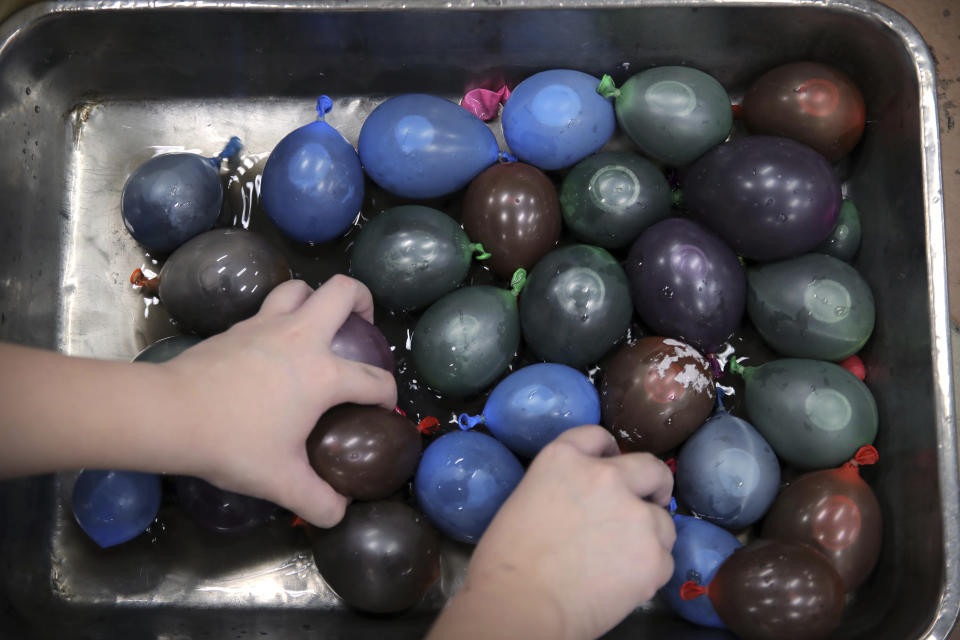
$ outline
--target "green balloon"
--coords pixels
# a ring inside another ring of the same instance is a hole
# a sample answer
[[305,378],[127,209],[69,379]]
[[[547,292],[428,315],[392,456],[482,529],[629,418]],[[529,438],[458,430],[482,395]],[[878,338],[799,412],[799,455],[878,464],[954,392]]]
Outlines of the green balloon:
[[844,199],[836,225],[828,238],[814,250],[817,252],[830,255],[846,262],[851,262],[858,250],[860,245],[862,232],[859,213],[852,201],[848,199]]
[[755,367],[731,367],[740,371],[745,381],[745,408],[750,419],[781,459],[801,469],[818,469],[838,466],[853,457],[860,447],[872,443],[877,435],[878,415],[876,403],[867,386],[844,368],[829,362],[804,359],[780,359]]
[[800,257],[750,268],[747,272],[747,311],[752,322],[765,341],[775,350],[786,356],[840,361],[858,352],[864,345],[872,333],[875,321],[874,299],[868,285],[853,267],[831,256],[812,253]]
[[515,295],[511,291],[488,286],[470,286],[445,295],[428,308],[417,323],[412,338],[412,352],[413,364],[423,382],[438,392],[455,397],[465,397],[479,393],[505,372],[519,347],[520,339],[520,323]]
[[445,294],[457,288],[467,276],[475,247],[457,222],[441,211],[418,205],[409,205],[389,209],[371,219],[359,232],[352,249],[350,267],[351,274],[367,286],[378,303],[392,310],[413,310],[427,306]]
[[520,300],[520,315],[524,338],[537,355],[547,361],[578,367],[595,363],[624,336],[629,326],[633,309],[626,275],[616,260],[604,249],[588,245],[573,245],[550,252],[539,261],[528,278]]
[[629,245],[649,226],[667,217],[670,213],[672,194],[666,178],[654,164],[639,155],[625,152],[603,152],[588,157],[576,165],[565,178],[560,193],[560,201],[565,223],[577,237],[586,242],[607,248],[620,248]]
[[724,141],[730,133],[733,120],[731,101],[726,91],[718,81],[708,74],[693,68],[678,66],[663,66],[649,69],[633,76],[616,92],[615,111],[619,124],[643,153],[668,165],[681,166],[689,164],[708,150]]

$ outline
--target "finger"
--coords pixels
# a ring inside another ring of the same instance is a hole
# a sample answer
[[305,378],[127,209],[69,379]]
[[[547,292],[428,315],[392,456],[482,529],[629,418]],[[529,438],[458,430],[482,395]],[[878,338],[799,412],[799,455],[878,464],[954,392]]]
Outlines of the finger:
[[315,472],[304,457],[295,466],[281,489],[282,494],[278,502],[314,526],[325,528],[332,527],[342,520],[349,500],[337,492]]
[[616,441],[612,434],[602,427],[595,425],[586,425],[564,431],[561,435],[556,438],[555,442],[563,442],[574,447],[586,455],[596,457],[607,457],[619,455],[619,451]]
[[275,287],[267,296],[261,305],[259,313],[267,315],[281,315],[291,313],[301,307],[306,299],[313,293],[313,289],[303,280],[288,280]]
[[332,404],[352,403],[364,405],[378,405],[391,410],[397,405],[397,391],[396,382],[392,374],[382,369],[366,364],[337,358],[337,377],[339,381],[331,399]]
[[648,453],[631,453],[612,458],[609,462],[618,466],[630,491],[640,498],[650,501],[663,507],[669,505],[672,494],[674,478],[668,467],[656,457]]
[[323,340],[330,341],[352,312],[359,315],[365,320],[373,324],[373,301],[369,290],[360,281],[338,274],[325,283],[302,304],[301,311],[306,314],[311,327]]
[[677,536],[675,525],[673,519],[667,511],[654,504],[646,503],[650,511],[654,529],[661,546],[667,553],[671,552]]

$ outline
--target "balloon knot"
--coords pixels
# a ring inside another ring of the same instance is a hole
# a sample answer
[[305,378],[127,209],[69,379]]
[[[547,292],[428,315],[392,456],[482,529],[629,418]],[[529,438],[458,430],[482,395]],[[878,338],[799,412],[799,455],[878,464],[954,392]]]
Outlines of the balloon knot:
[[243,145],[239,137],[232,136],[221,152],[218,154],[217,159],[224,160],[232,157],[238,153],[243,147]]
[[712,353],[707,355],[707,360],[710,365],[712,374],[715,380],[721,378],[723,374],[723,368],[719,360],[715,354]]
[[515,297],[519,296],[527,281],[527,270],[520,268],[514,272],[510,282],[511,292]]
[[500,105],[506,102],[510,95],[510,89],[505,85],[496,91],[482,88],[473,89],[467,92],[463,97],[460,104],[464,108],[482,120],[487,121],[494,119],[498,114]]
[[486,251],[482,243],[473,243],[468,246],[472,251],[478,255],[473,256],[478,260],[488,260],[493,255]]
[[692,600],[706,594],[708,589],[692,581],[686,581],[680,588],[680,595],[681,599],[687,601]]
[[465,413],[459,415],[458,419],[458,423],[461,429],[465,431],[473,428],[485,422],[485,419],[483,415],[472,416]]
[[734,120],[735,119],[742,119],[743,115],[743,110],[741,105],[737,104],[732,104],[731,107]]
[[144,274],[141,268],[136,268],[130,276],[130,283],[135,286],[142,287],[145,293],[155,295],[159,284],[159,277],[149,278]]
[[397,404],[394,409],[394,413],[398,414],[404,417],[407,417],[407,413],[403,410]]
[[294,515],[294,517],[292,518],[290,526],[293,527],[297,527],[308,528],[308,523],[303,519],[300,516]]
[[[671,473],[675,475],[677,472],[677,460],[674,456],[665,460],[666,466],[670,469]],[[675,501],[670,504],[674,507],[671,512],[675,510]]]
[[417,426],[418,431],[423,434],[428,435],[435,433],[440,424],[438,419],[431,416],[427,416],[420,421]]
[[683,190],[679,188],[674,189],[672,193],[672,205],[679,208],[683,206]]
[[736,375],[743,377],[748,368],[741,365],[739,361],[735,357],[731,357],[729,363],[729,368],[730,372]]
[[604,74],[596,90],[598,94],[599,94],[605,98],[617,98],[620,94],[620,90],[616,86],[611,76]]
[[860,380],[864,382],[866,375],[866,371],[865,366],[861,359],[857,355],[853,355],[839,363],[841,367],[842,367],[848,371]]
[[872,445],[866,445],[861,447],[847,464],[856,467],[873,465],[877,463],[879,459],[878,451]]
[[670,504],[669,502],[668,510],[671,515],[675,514],[678,509],[677,501],[675,497],[671,497]]
[[500,151],[498,155],[498,161],[501,163],[511,163],[518,162],[518,158],[514,154],[504,151]]
[[326,95],[321,95],[317,101],[316,108],[318,120],[323,121],[325,115],[332,109],[333,103],[332,99]]

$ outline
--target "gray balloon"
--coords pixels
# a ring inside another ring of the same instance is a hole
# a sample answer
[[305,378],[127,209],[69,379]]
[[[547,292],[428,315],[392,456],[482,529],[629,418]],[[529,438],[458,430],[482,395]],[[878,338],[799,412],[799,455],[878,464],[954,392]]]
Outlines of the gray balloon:
[[751,267],[747,273],[747,309],[749,317],[763,338],[773,349],[786,356],[835,361],[840,361],[858,352],[869,339],[875,325],[875,305],[870,287],[853,267],[831,256],[812,253],[795,259]]

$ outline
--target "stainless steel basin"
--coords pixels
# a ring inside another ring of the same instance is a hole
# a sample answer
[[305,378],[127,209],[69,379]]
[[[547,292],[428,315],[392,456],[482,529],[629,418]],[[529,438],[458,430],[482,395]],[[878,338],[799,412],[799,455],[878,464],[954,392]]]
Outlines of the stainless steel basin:
[[[514,82],[544,68],[570,67],[623,80],[637,70],[659,63],[681,63],[707,69],[736,95],[759,73],[781,62],[810,58],[832,62],[852,75],[865,92],[869,122],[865,139],[846,167],[846,189],[863,213],[863,247],[857,263],[877,297],[878,327],[864,354],[881,414],[881,465],[869,472],[885,514],[885,544],[876,575],[854,596],[837,638],[945,638],[958,613],[958,497],[937,121],[932,60],[917,32],[896,14],[867,0],[807,1],[581,1],[554,7],[548,0],[419,2],[290,0],[282,3],[121,0],[35,4],[0,26],[0,339],[87,356],[128,360],[150,341],[175,332],[164,312],[130,290],[127,278],[134,267],[153,263],[125,232],[119,216],[120,189],[131,170],[159,150],[187,148],[214,155],[232,134],[246,142],[247,162],[230,168],[227,216],[257,226],[257,212],[250,207],[263,157],[286,132],[312,119],[315,96],[325,92],[337,100],[330,121],[355,143],[363,117],[386,95],[416,91],[452,96],[480,83]],[[457,585],[467,550],[451,544],[445,555],[444,577],[417,609],[396,618],[361,616],[344,608],[318,575],[304,537],[282,519],[244,538],[222,538],[201,532],[170,504],[150,534],[117,549],[99,550],[78,531],[69,512],[70,473],[0,483],[0,627],[4,638],[195,638],[418,637]],[[631,638],[720,638],[728,635],[681,624],[655,602],[637,611],[610,635]],[[319,251],[288,246],[300,271],[318,280],[335,267]],[[383,206],[374,192],[367,207]]]

